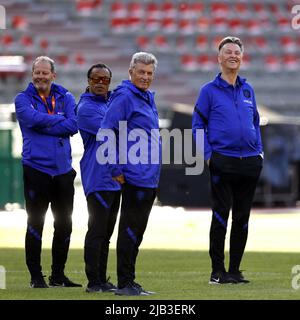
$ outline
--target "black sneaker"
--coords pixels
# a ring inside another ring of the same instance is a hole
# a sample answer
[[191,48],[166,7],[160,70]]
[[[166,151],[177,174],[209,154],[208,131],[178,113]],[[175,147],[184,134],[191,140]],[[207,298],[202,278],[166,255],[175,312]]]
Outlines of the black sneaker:
[[110,277],[109,276],[106,282],[101,284],[103,291],[104,292],[115,292],[117,288],[117,287],[110,282],[109,281]]
[[93,293],[110,292],[115,292],[117,288],[118,287],[114,286],[110,281],[109,283],[109,277],[105,283],[100,283],[92,285],[88,285],[86,289],[86,292]]
[[231,283],[249,283],[250,281],[244,278],[244,277],[241,271],[237,271],[239,272],[232,273],[228,273],[228,279],[233,280],[231,281],[236,281]]
[[135,282],[133,282],[133,285],[139,288],[145,293],[147,293],[147,295],[151,295],[156,293],[151,291],[145,290],[143,289],[140,284],[139,284]]
[[96,285],[87,286],[86,291],[88,293],[100,293],[104,292],[101,284],[94,284]]
[[41,275],[37,276],[31,278],[30,287],[33,288],[49,288],[44,279],[47,276]]
[[215,272],[212,272],[211,275],[210,279],[209,284],[215,284],[217,285],[222,284],[235,283],[237,282],[233,279],[228,277],[228,274],[224,271],[219,271]]
[[121,288],[117,288],[116,292],[115,290],[115,295],[135,296],[148,296],[152,294],[154,294],[154,292],[144,290],[140,285],[134,282],[127,284],[125,287]]
[[57,277],[50,276],[49,279],[49,286],[52,287],[82,287],[82,285],[73,282],[68,278],[64,275],[63,276]]

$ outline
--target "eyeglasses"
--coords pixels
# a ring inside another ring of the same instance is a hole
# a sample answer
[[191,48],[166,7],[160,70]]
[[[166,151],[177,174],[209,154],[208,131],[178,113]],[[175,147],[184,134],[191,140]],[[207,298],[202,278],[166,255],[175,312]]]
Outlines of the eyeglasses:
[[110,84],[111,78],[107,77],[102,77],[94,78],[90,77],[89,79],[93,85],[94,84],[102,83],[106,85]]
[[243,46],[242,42],[239,38],[235,37],[234,37],[228,36],[230,37],[226,37],[221,40],[218,46],[218,50],[220,51],[224,45],[228,43],[232,43],[237,44],[240,48],[242,52],[243,50]]

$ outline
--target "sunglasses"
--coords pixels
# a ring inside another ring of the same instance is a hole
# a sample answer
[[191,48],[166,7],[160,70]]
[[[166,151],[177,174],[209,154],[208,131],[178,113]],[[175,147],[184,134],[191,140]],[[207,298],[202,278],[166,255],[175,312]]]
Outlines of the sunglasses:
[[107,77],[101,77],[95,78],[89,77],[90,82],[95,85],[95,84],[102,83],[106,85],[110,84],[111,78]]

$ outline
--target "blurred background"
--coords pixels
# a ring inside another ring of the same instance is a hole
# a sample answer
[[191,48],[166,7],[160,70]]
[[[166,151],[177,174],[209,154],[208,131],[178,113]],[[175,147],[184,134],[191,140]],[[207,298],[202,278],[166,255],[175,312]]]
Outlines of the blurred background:
[[[127,79],[129,62],[132,54],[137,51],[149,51],[157,56],[159,63],[157,73],[152,88],[156,93],[156,101],[159,111],[162,128],[177,128],[181,130],[191,128],[191,115],[201,86],[215,77],[219,70],[217,62],[217,44],[225,35],[239,36],[245,45],[244,63],[240,74],[253,85],[262,120],[262,133],[265,152],[265,164],[255,198],[255,205],[267,207],[284,206],[296,206],[300,198],[299,176],[300,168],[300,32],[298,28],[297,7],[300,1],[282,0],[248,1],[225,0],[221,1],[196,1],[190,0],[150,1],[66,0],[0,0],[6,14],[6,29],[0,30],[0,210],[14,208],[14,203],[24,207],[22,179],[21,156],[22,139],[15,117],[13,101],[17,93],[23,90],[31,79],[31,63],[37,56],[48,55],[57,62],[57,82],[73,93],[77,100],[86,87],[86,72],[93,63],[102,62],[110,66],[113,72],[112,90],[122,79]],[[185,164],[179,165],[163,165],[157,203],[161,205],[189,207],[209,207],[209,184],[207,167],[201,176],[185,176]],[[72,140],[74,165],[78,173],[76,183],[80,185],[79,163],[83,149],[79,133]]]

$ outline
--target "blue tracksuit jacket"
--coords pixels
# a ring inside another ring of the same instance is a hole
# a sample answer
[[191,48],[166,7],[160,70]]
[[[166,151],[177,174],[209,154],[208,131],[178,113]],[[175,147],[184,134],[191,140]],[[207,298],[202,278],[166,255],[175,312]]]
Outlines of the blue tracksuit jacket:
[[70,136],[77,133],[76,117],[74,112],[75,102],[73,95],[60,85],[52,83],[50,95],[48,99],[48,105],[51,106],[51,97],[54,96],[55,102],[54,114],[48,114],[46,106],[32,83],[30,83],[26,90],[18,94],[15,99],[15,106],[17,118],[22,132],[23,140],[22,163],[47,174],[54,176],[67,173],[72,169],[72,162],[70,140]]
[[96,154],[99,144],[96,140],[96,136],[99,129],[107,108],[107,102],[104,97],[95,95],[91,93],[83,93],[77,106],[77,120],[78,126],[84,145],[84,153],[80,163],[82,184],[87,197],[91,193],[98,191],[111,190],[109,191],[120,190],[120,184],[112,179],[111,174],[107,165],[99,164],[96,159]]
[[[118,142],[120,137],[120,149],[125,148],[123,139],[127,137],[127,147],[125,151],[127,158],[127,163],[122,164],[121,158],[121,154],[118,154],[117,165],[109,165],[113,176],[123,174],[127,183],[140,187],[156,188],[159,182],[161,158],[161,142],[159,134],[159,122],[157,110],[154,100],[154,93],[148,90],[144,91],[140,90],[128,80],[123,80],[121,84],[114,91],[110,99],[107,111],[101,126],[104,129],[111,129],[116,133],[117,143],[117,151],[119,146]],[[123,133],[119,136],[119,121],[127,121],[127,132]],[[143,160],[133,163],[130,154],[135,154]],[[131,131],[134,129],[140,129],[144,134],[139,135],[137,130]],[[156,133],[153,134],[151,139],[151,132],[154,128]],[[155,161],[150,158],[154,155]]]
[[192,125],[194,138],[196,129],[205,129],[204,140],[204,146],[205,160],[210,159],[212,151],[228,156],[237,157],[242,157],[255,156],[263,153],[261,137],[259,125],[259,117],[253,88],[242,78],[238,76],[235,87],[229,84],[219,74],[214,80],[206,84],[201,88],[199,96],[197,100],[192,118]]

